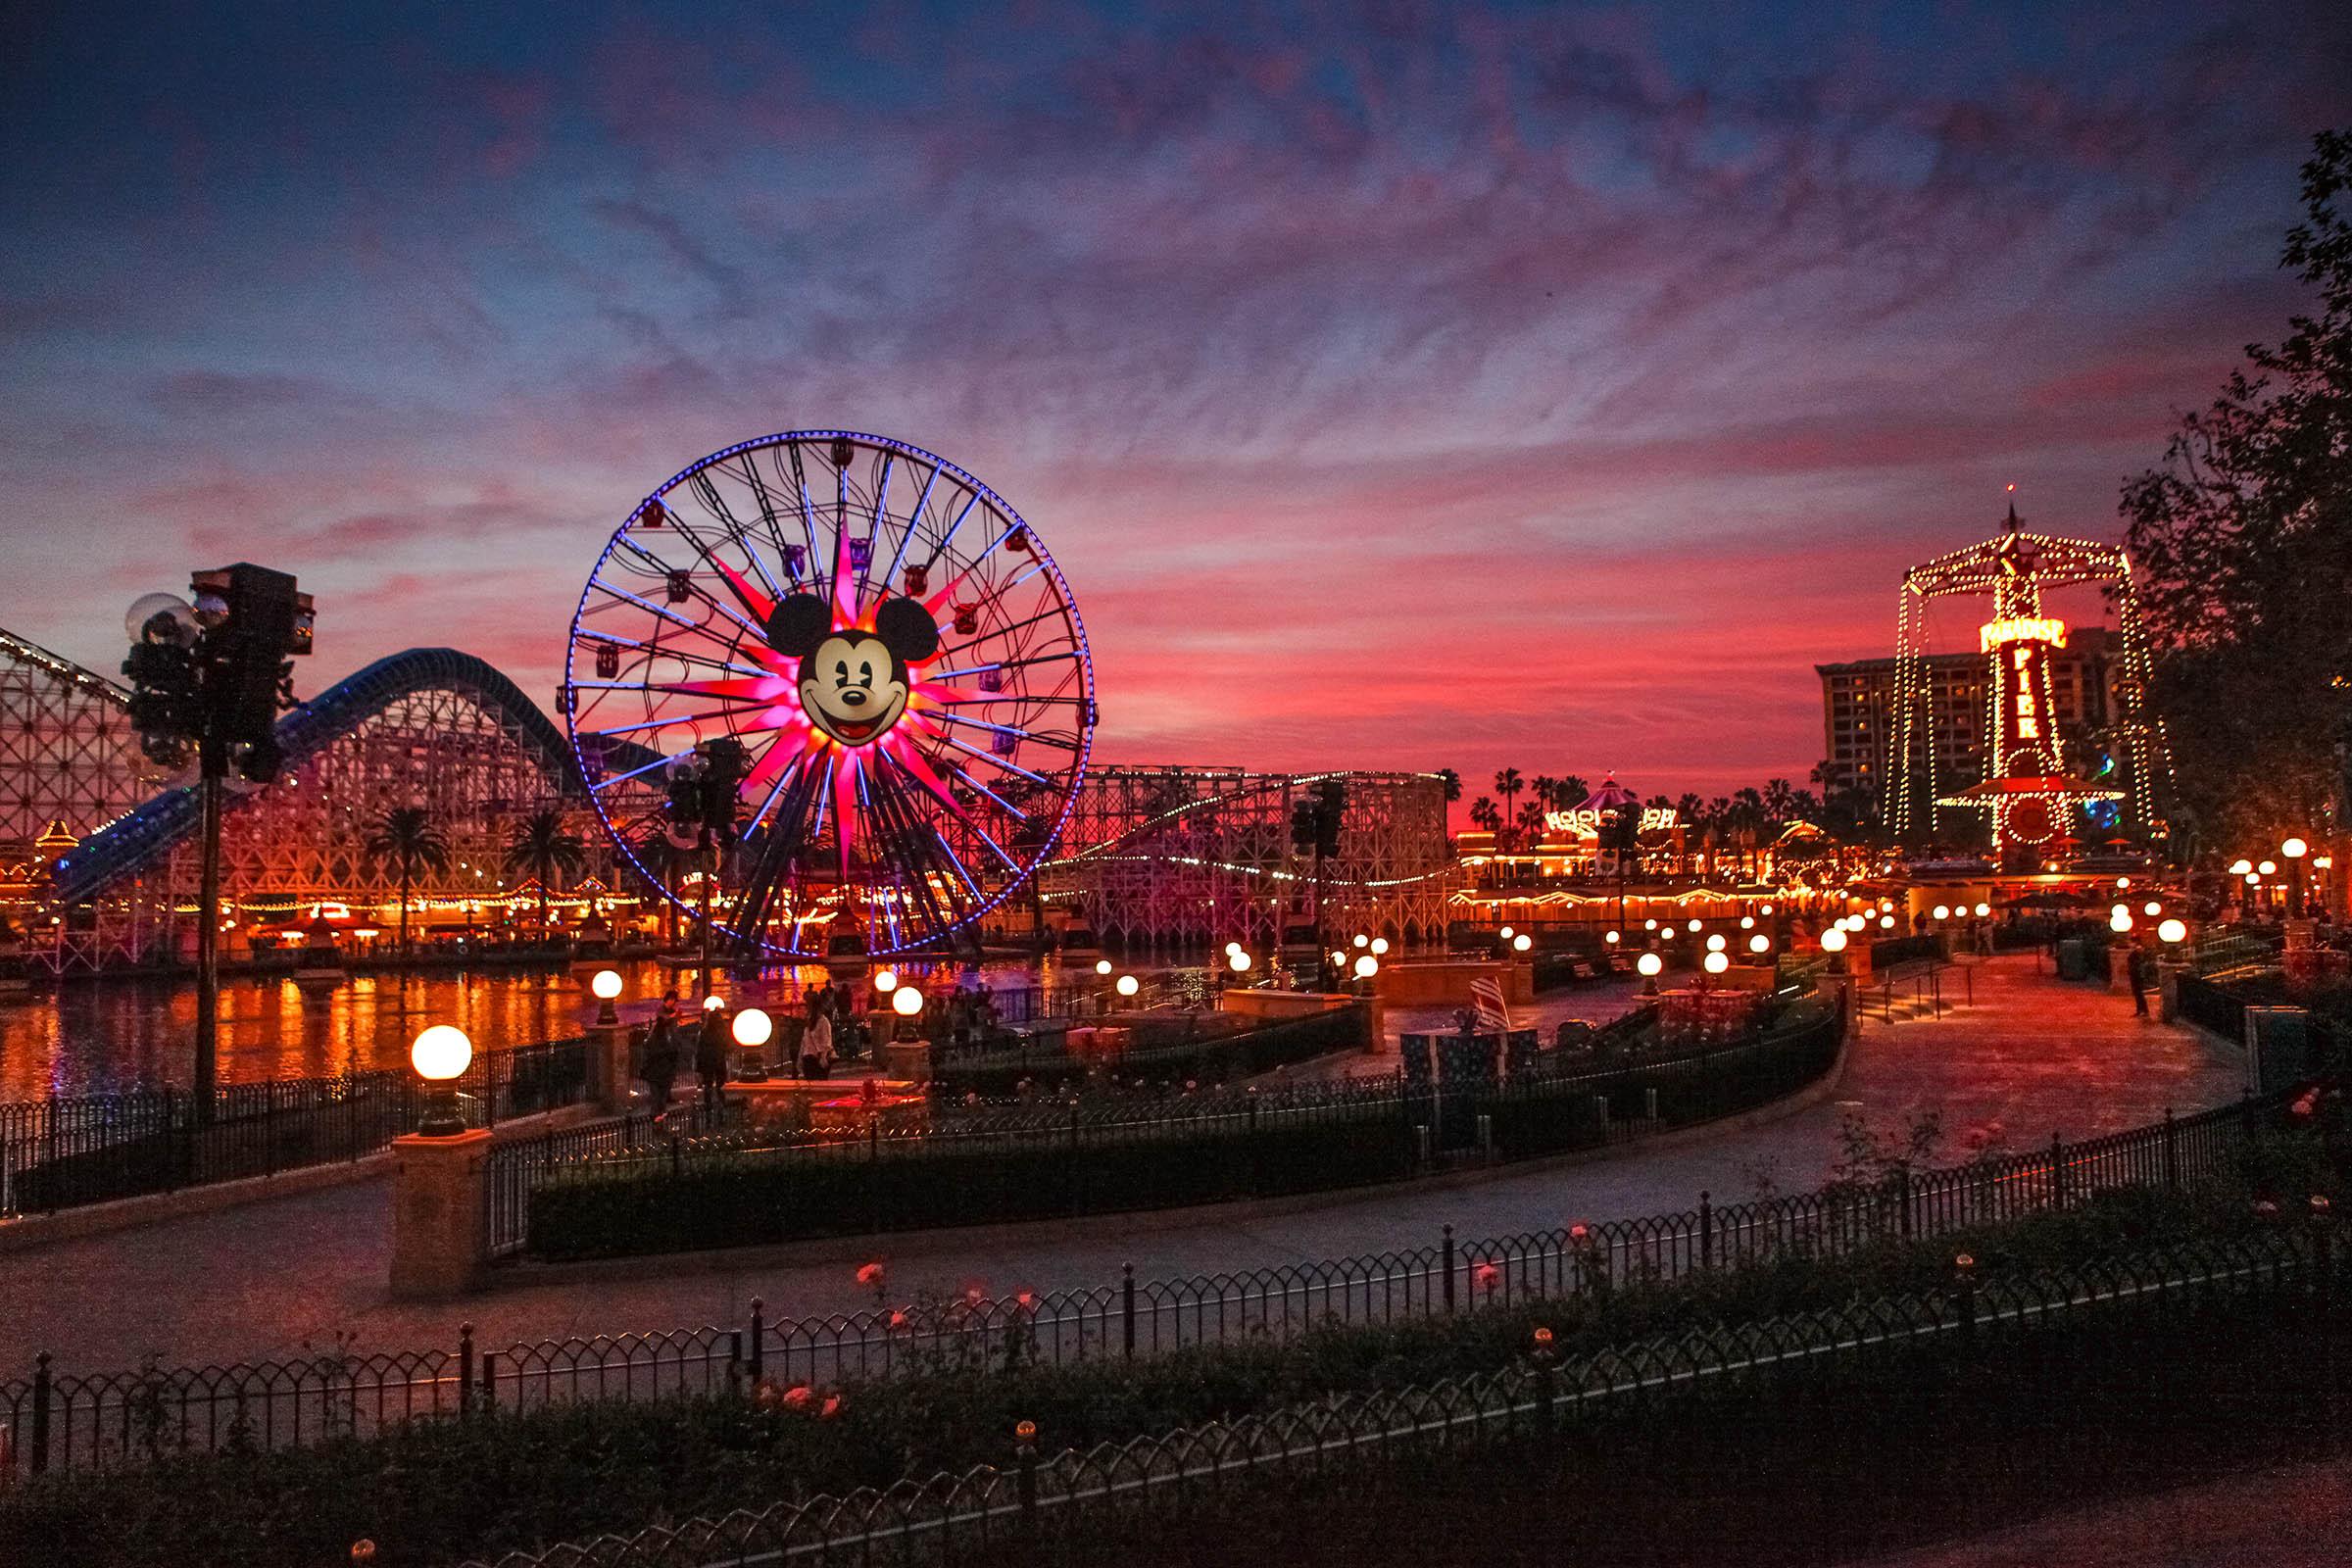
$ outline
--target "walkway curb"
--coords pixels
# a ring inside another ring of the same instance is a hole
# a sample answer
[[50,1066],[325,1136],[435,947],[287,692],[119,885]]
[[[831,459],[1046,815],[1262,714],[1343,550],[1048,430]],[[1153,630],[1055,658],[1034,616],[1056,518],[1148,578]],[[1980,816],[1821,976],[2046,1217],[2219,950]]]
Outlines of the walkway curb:
[[1752,1109],[1616,1144],[1444,1174],[1275,1198],[1080,1217],[822,1238],[746,1248],[714,1249],[558,1263],[514,1262],[493,1266],[485,1288],[495,1293],[690,1273],[740,1273],[781,1266],[863,1263],[883,1251],[895,1262],[919,1262],[928,1252],[1004,1243],[1098,1242],[1165,1231],[1248,1225],[1255,1220],[1354,1203],[1386,1192],[1401,1195],[1471,1188],[1493,1180],[1683,1148],[1762,1126],[1799,1113],[1832,1099],[1843,1082],[1854,1036],[1842,1036],[1838,1055],[1822,1076],[1801,1090]]
[[[0,1221],[0,1257],[49,1245],[86,1239],[385,1177],[392,1170],[389,1146],[350,1160],[305,1166],[281,1172],[130,1198]],[[589,1118],[593,1106],[575,1105],[501,1122],[495,1132],[503,1134],[511,1128],[535,1134],[560,1129]]]

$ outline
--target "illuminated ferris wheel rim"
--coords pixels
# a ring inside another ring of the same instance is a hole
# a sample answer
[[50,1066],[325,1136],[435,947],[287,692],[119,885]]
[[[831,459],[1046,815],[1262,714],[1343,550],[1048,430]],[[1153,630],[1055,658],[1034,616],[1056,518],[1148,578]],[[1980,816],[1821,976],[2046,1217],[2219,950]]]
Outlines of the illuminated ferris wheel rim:
[[[566,742],[600,822],[629,864],[670,903],[691,914],[697,912],[643,861],[634,843],[607,808],[593,779],[603,766],[602,757],[593,764],[582,743],[584,735],[604,741],[613,732],[584,731],[576,721],[574,694],[582,688],[576,665],[583,644],[610,641],[609,636],[586,629],[592,602],[599,591],[623,599],[632,597],[601,580],[617,553],[631,546],[630,534],[661,507],[660,518],[676,522],[683,514],[665,499],[681,486],[732,460],[778,448],[795,450],[807,446],[830,449],[843,441],[931,467],[930,476],[908,514],[895,560],[876,585],[875,606],[890,596],[889,581],[915,536],[924,504],[938,480],[945,476],[968,492],[964,513],[981,504],[1005,525],[979,553],[976,562],[1015,536],[1051,583],[1055,607],[1067,622],[1071,661],[1076,666],[1079,707],[1069,763],[1055,781],[1013,767],[1051,787],[1061,797],[1049,824],[1014,874],[985,895],[976,886],[974,903],[953,920],[930,928],[908,941],[867,949],[870,956],[881,957],[927,950],[985,919],[1034,876],[1057,845],[1073,811],[1091,754],[1096,708],[1096,692],[1090,648],[1078,605],[1057,563],[1034,527],[1003,496],[962,466],[912,443],[865,431],[827,427],[784,430],[731,444],[689,465],[650,491],[611,533],[588,575],[571,617],[564,665]],[[791,922],[792,945],[783,947],[755,932],[747,937],[767,955],[796,960],[823,956],[801,947],[800,928],[813,917],[806,913]],[[865,514],[876,526],[887,517],[887,478]],[[654,749],[655,762],[632,771],[641,773],[690,752],[673,753]],[[824,598],[838,608],[840,561],[834,577],[827,580]],[[846,516],[836,517],[836,549],[847,550]],[[946,553],[959,520],[934,548],[933,562]],[[746,934],[714,920],[714,927],[737,941],[747,940]],[[801,502],[805,518],[812,503],[804,483]],[[679,526],[700,552],[704,548],[691,527]],[[1000,590],[991,587],[989,599],[993,605]],[[872,619],[872,607],[864,607],[865,619]],[[880,533],[869,528],[869,545]],[[990,841],[1001,858],[1005,853]],[[860,601],[864,590],[860,565]],[[1004,635],[994,630],[981,637]],[[846,899],[846,886],[836,890]]]

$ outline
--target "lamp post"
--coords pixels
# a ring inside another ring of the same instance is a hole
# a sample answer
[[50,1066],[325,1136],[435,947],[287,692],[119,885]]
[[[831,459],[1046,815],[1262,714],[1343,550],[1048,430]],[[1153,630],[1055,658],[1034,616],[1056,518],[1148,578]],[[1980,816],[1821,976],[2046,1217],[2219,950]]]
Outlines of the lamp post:
[[427,1027],[414,1041],[411,1054],[412,1065],[427,1089],[416,1132],[420,1137],[445,1138],[462,1135],[467,1130],[457,1102],[455,1082],[467,1069],[473,1053],[469,1038],[455,1026],[443,1024]]
[[2308,844],[2300,836],[2289,836],[2281,843],[2280,854],[2288,862],[2290,874],[2288,904],[2288,914],[2299,919],[2304,915],[2304,902],[2302,872],[2304,859],[2308,853]]
[[594,1027],[608,1029],[617,1026],[619,1021],[614,1004],[623,987],[621,976],[616,971],[608,968],[600,971],[592,978],[590,988],[599,1004]]
[[735,1014],[730,1031],[736,1043],[745,1053],[737,1077],[743,1082],[765,1082],[767,1077],[764,1049],[773,1034],[773,1021],[768,1013],[758,1007],[746,1007]]

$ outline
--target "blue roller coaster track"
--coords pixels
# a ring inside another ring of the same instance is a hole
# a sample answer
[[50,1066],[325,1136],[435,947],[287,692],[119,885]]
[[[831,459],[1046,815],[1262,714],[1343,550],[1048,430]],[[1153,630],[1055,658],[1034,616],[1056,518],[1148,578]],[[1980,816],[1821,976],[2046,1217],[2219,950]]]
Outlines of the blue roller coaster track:
[[[563,794],[577,795],[579,788],[570,750],[561,731],[512,680],[483,660],[451,648],[420,648],[392,655],[368,664],[279,719],[275,732],[286,771],[297,769],[401,699],[420,692],[445,691],[462,696],[506,725]],[[55,895],[62,903],[87,900],[127,875],[159,862],[175,843],[198,828],[198,792],[190,785],[166,790],[91,835],[55,865]],[[225,808],[232,811],[268,793],[263,789],[229,792]]]

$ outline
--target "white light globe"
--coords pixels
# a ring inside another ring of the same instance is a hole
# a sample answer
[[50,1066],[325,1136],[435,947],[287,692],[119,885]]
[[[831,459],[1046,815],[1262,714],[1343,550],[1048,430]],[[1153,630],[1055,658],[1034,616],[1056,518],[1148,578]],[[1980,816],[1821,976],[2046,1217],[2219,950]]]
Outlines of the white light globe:
[[2177,918],[2171,918],[2163,921],[2158,928],[2158,937],[2167,944],[2177,944],[2184,940],[2188,934],[2184,922]]
[[[1507,941],[1513,938],[1516,933],[1514,927],[1506,925],[1499,928],[1498,936],[1502,940]],[[1358,937],[1356,945],[1360,947],[1364,945],[1364,939]]]
[[1670,925],[1662,928],[1657,934],[1660,942],[1672,942],[1676,937],[1677,933],[1675,928]]
[[897,987],[892,996],[891,1006],[899,1016],[911,1017],[921,1012],[925,998],[919,988],[912,985]]
[[702,1010],[707,1012],[719,1010],[724,1004],[723,999],[714,994],[705,998],[701,1004]]
[[1720,934],[1710,934],[1706,940],[1706,947],[1710,953],[1720,953],[1726,948],[1726,938]]
[[1771,939],[1760,933],[1749,938],[1749,948],[1752,953],[1759,955],[1767,953],[1771,947]]
[[1833,954],[1843,952],[1848,944],[1847,934],[1842,926],[1831,928],[1823,933],[1820,944],[1824,951]]
[[1241,944],[1237,941],[1229,941],[1224,946],[1223,951],[1228,956],[1241,949]]
[[2162,905],[2156,901],[2150,901],[2143,906],[2142,913],[2151,917],[2158,916],[2162,910]]
[[772,1036],[773,1027],[770,1015],[759,1007],[747,1007],[736,1014],[732,1022],[733,1039],[742,1047],[755,1049],[765,1045]]
[[888,994],[898,989],[900,984],[899,976],[894,968],[885,967],[876,971],[872,978],[873,987],[879,993]]
[[1609,929],[1604,936],[1604,942],[1611,945],[1617,945],[1621,939],[1619,931]]
[[1771,916],[1774,912],[1774,906],[1768,902],[1760,906],[1759,912],[1765,916]]
[[2128,917],[2130,912],[2128,906],[2119,902],[2111,906],[2111,919],[2115,917]]
[[2241,876],[2253,871],[2254,867],[2250,859],[2241,857],[2229,867],[2230,874]]
[[2132,884],[2132,879],[2128,876],[2118,876],[2116,885],[2119,890],[2128,890]]
[[1118,994],[1123,997],[1134,997],[1140,990],[1140,981],[1133,975],[1121,975],[1117,980],[1115,988]]
[[2243,880],[2246,885],[2251,886],[2258,885],[2261,877],[2257,874],[2249,872],[2244,876]]
[[1649,918],[1644,921],[1644,930],[1655,931],[1658,927],[1658,921],[1654,918]]
[[2277,868],[2276,862],[2266,858],[2257,864],[2256,871],[2263,876],[2270,876],[2276,874]]
[[1991,911],[1989,904],[1981,902],[1975,906],[1974,913],[1981,918],[1989,916]]
[[1660,956],[1654,953],[1643,953],[1637,961],[1638,971],[1645,977],[1653,978],[1662,972],[1663,962]]
[[2110,927],[2113,932],[2120,934],[2128,933],[2132,929],[2134,921],[2129,911],[2120,909],[2111,916]]
[[1742,915],[1740,922],[1740,928],[1744,930],[1752,929],[1755,923],[1753,915]]
[[2299,859],[2308,853],[2308,845],[2302,837],[2291,836],[2283,841],[2280,852],[2287,859]]
[[1353,971],[1358,978],[1370,978],[1378,972],[1379,960],[1367,953],[1357,957],[1354,962]]
[[1107,975],[1112,972],[1113,966],[1110,960],[1104,958],[1098,961],[1094,968],[1099,975]]
[[1688,923],[1689,932],[1696,933],[1702,929],[1702,921],[1697,918],[1690,918]]
[[1890,913],[1881,917],[1880,924],[1882,929],[1890,930],[1895,927],[1896,921]]
[[1532,949],[1532,937],[1522,932],[1513,939],[1513,947],[1515,952],[1526,953]]
[[597,972],[591,981],[590,988],[593,996],[602,1001],[610,1002],[617,998],[623,989],[622,977],[615,970],[607,969]]
[[1389,951],[1391,945],[1386,937],[1375,937],[1369,945],[1369,951],[1376,956],[1385,956]]
[[1728,956],[1720,952],[1710,952],[1703,961],[1704,970],[1710,974],[1721,974],[1727,971],[1730,963]]
[[1250,956],[1238,948],[1227,955],[1227,960],[1231,969],[1237,972],[1244,972],[1250,968],[1251,960]]
[[1936,905],[1932,911],[1933,918],[1937,921],[1944,921],[1949,919],[1952,912],[1949,906]]
[[428,1027],[417,1036],[412,1047],[412,1063],[418,1076],[428,1081],[443,1082],[456,1079],[466,1071],[474,1052],[469,1039],[459,1027],[443,1024]]
[[[1352,940],[1352,947],[1359,949],[1368,948],[1370,939],[1367,935],[1359,933]],[[1510,928],[1505,927],[1502,932],[1503,936],[1507,937],[1511,934]]]

